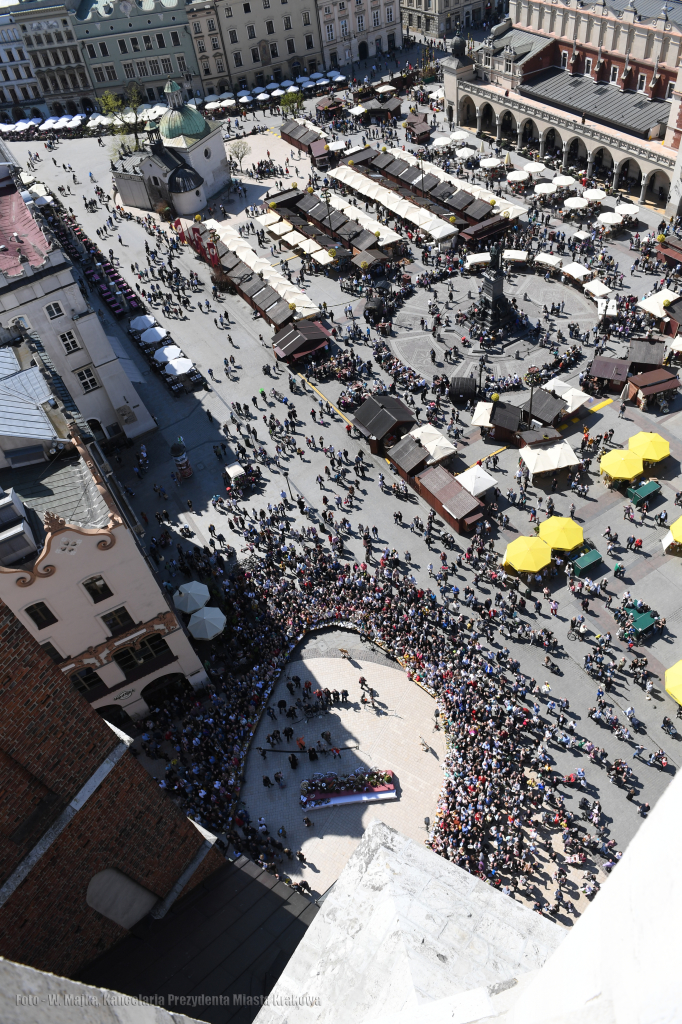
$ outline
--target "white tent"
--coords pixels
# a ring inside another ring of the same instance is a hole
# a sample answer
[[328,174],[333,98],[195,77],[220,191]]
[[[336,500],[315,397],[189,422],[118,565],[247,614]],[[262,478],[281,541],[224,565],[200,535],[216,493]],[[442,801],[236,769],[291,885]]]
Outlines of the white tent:
[[166,329],[159,326],[155,326],[146,330],[141,336],[141,341],[146,344],[149,344],[162,341],[169,333]]
[[528,252],[523,250],[505,249],[502,254],[502,259],[514,262],[525,262],[528,258]]
[[606,198],[607,194],[604,190],[597,188],[593,188],[584,190],[582,196],[589,202],[600,202]]
[[671,304],[679,298],[679,294],[669,289],[662,289],[641,300],[637,303],[637,307],[646,311],[658,318],[663,318],[667,316],[667,312],[664,304],[666,301]]
[[485,265],[490,263],[491,257],[489,253],[478,253],[467,256],[465,264],[467,270],[472,267]]
[[266,228],[280,220],[280,215],[271,211],[255,218],[255,221],[260,224],[261,227]]
[[479,401],[475,409],[471,422],[471,426],[478,426],[491,427],[492,425],[490,419],[493,406],[493,402],[485,402]]
[[582,264],[575,262],[571,262],[562,268],[562,273],[575,279],[581,281],[591,276],[592,272],[590,269]]
[[585,209],[588,205],[588,201],[581,196],[571,196],[564,201],[564,206],[566,209],[573,210]]
[[511,171],[507,176],[507,182],[512,183],[518,183],[523,182],[527,180],[529,176],[528,172],[519,170]]
[[186,374],[192,369],[194,365],[190,359],[182,357],[168,362],[165,367],[165,373],[171,376],[182,376]]
[[429,424],[425,424],[410,432],[411,436],[418,440],[429,453],[432,462],[436,462],[446,458],[457,453],[457,447],[451,442],[447,436],[443,434],[436,428]]
[[554,268],[561,267],[562,263],[562,259],[558,256],[550,253],[545,253],[541,252],[536,255],[534,263]]
[[208,588],[205,584],[195,581],[191,581],[180,586],[173,596],[173,601],[176,608],[186,613],[191,614],[204,607],[210,599],[210,593]]
[[497,485],[497,480],[481,467],[477,465],[473,465],[463,473],[457,476],[457,481],[472,495],[477,498],[486,495],[491,494],[493,490]]
[[216,637],[223,631],[226,623],[226,618],[219,608],[209,606],[205,606],[192,615],[188,628],[190,633],[197,639],[210,640]]
[[156,325],[156,321],[155,318],[149,315],[144,315],[137,317],[130,322],[130,328],[139,331],[144,331]]
[[528,468],[532,482],[534,474],[555,471],[579,464],[580,460],[566,441],[552,442],[548,445],[526,446],[520,449],[519,454]]
[[557,377],[542,385],[542,388],[562,399],[566,405],[566,413],[571,414],[578,410],[588,399],[589,395]]
[[603,282],[598,279],[594,279],[586,283],[583,290],[594,298],[603,298],[612,292],[612,289],[606,286]]

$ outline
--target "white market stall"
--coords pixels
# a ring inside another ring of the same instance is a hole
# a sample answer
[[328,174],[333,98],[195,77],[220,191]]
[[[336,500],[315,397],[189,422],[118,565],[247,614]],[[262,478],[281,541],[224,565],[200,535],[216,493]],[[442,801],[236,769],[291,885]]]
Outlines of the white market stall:
[[525,446],[519,450],[519,455],[529,470],[531,482],[532,484],[534,475],[549,472],[555,472],[561,469],[578,465],[581,460],[577,457],[569,444],[565,441],[551,443],[547,445]]
[[465,267],[467,270],[484,266],[490,263],[491,257],[489,253],[479,253],[466,256]]
[[584,291],[594,299],[604,298],[612,292],[612,289],[607,286],[599,279],[594,279],[584,284]]
[[562,268],[562,274],[581,282],[590,278],[592,274],[591,270],[582,264],[575,262],[571,262]]

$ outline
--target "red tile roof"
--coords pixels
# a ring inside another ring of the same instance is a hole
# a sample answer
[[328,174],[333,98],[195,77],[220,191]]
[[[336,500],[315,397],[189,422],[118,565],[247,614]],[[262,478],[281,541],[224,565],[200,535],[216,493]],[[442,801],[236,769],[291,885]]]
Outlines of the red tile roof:
[[21,274],[22,264],[21,255],[25,256],[32,267],[37,267],[43,264],[50,245],[14,185],[0,189],[0,272],[12,277]]

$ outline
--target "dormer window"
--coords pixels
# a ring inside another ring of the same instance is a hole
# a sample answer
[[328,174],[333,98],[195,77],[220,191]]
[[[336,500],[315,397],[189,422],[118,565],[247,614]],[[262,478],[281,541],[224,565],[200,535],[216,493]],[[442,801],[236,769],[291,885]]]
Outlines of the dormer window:
[[485,54],[484,57],[484,66],[487,67],[491,67],[491,55],[489,54]]
[[507,58],[505,58],[504,65],[504,69],[505,73],[510,74],[512,71],[512,63],[511,59]]
[[568,51],[562,51],[561,56],[561,66],[563,69],[567,69],[568,59]]
[[591,76],[592,68],[592,59],[588,58],[585,61],[585,70],[584,72],[586,76]]

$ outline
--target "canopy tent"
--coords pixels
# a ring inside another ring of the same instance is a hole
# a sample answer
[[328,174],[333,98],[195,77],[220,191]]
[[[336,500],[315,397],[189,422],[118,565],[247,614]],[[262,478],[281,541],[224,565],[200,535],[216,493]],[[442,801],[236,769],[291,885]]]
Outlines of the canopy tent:
[[161,364],[167,363],[174,359],[182,357],[183,353],[176,345],[171,344],[160,348],[154,353],[154,360]]
[[275,213],[274,211],[270,211],[253,219],[263,228],[266,228],[276,223],[281,219],[279,214]]
[[675,302],[681,295],[667,288],[664,288],[647,297],[642,299],[637,303],[637,307],[642,309],[660,319],[667,316],[666,302],[669,305]]
[[311,258],[321,265],[327,265],[335,260],[329,253],[329,252],[320,248],[319,250],[311,253]]
[[480,161],[480,167],[486,170],[494,169],[502,165],[502,159],[494,157],[484,158],[484,159]]
[[294,230],[281,237],[280,241],[289,246],[289,247],[293,247],[306,240],[305,236],[295,230]]
[[396,91],[396,87],[386,84],[376,88],[375,92],[379,94],[388,94]]
[[547,168],[542,162],[531,162],[524,164],[522,169],[530,174],[539,176],[544,174],[547,172]]
[[487,493],[497,486],[497,482],[495,478],[480,466],[476,464],[457,476],[457,481],[471,494],[475,497],[479,497]]
[[646,462],[659,462],[666,458],[670,455],[670,443],[657,433],[646,431],[641,431],[628,439],[628,450],[634,453]]
[[578,465],[580,461],[569,444],[565,440],[537,446],[524,446],[519,453],[529,471],[532,480],[535,474],[547,472],[555,472],[561,469]]
[[562,399],[566,404],[566,414],[572,414],[578,410],[587,401],[590,396],[581,390],[557,378],[543,384],[542,388]]
[[572,519],[553,515],[541,523],[539,527],[539,535],[551,548],[569,551],[583,543],[583,528]]
[[452,455],[457,453],[457,447],[450,441],[446,435],[430,424],[425,424],[409,432],[411,436],[418,440],[424,448],[428,451],[432,461],[440,461]]
[[474,155],[476,151],[469,147],[463,147],[456,151],[456,156],[460,159],[465,160],[469,158]]
[[180,586],[173,596],[173,603],[177,609],[188,614],[196,612],[207,604],[210,598],[210,592],[208,588],[205,584],[195,581],[191,581]]
[[636,217],[639,213],[639,207],[633,204],[624,202],[622,203],[618,203],[615,208],[615,213],[623,217]]
[[366,113],[366,108],[359,104],[349,109],[349,113],[354,116],[359,116]]
[[576,262],[572,262],[562,267],[562,273],[575,279],[581,281],[591,276],[592,272],[591,270],[582,264]]
[[584,291],[596,299],[605,297],[611,293],[612,289],[606,286],[603,282],[598,279],[594,279],[584,284]]
[[502,259],[514,262],[526,262],[528,259],[528,252],[523,250],[505,249],[502,253]]
[[589,202],[600,202],[607,197],[607,193],[603,190],[598,188],[592,188],[583,190],[582,196]]
[[623,219],[621,215],[613,211],[606,211],[598,216],[598,222],[603,225],[613,227],[621,225],[623,223]]
[[172,376],[182,376],[186,374],[192,369],[194,365],[190,359],[183,357],[168,361],[165,367],[165,373]]
[[267,229],[270,234],[280,237],[287,234],[293,230],[292,225],[286,221],[281,221],[269,225]]
[[160,342],[167,337],[169,332],[164,328],[159,326],[155,326],[144,331],[141,336],[141,341],[146,344],[150,344]]
[[535,263],[553,268],[561,267],[563,261],[560,257],[551,253],[540,252],[535,257]]
[[156,325],[156,321],[154,317],[149,315],[144,315],[137,317],[130,322],[130,328],[136,331],[144,331]]
[[574,237],[579,240],[582,241],[589,239],[591,236],[591,232],[583,230],[579,230],[574,233]]
[[477,404],[472,417],[471,424],[473,426],[479,426],[492,427],[490,417],[493,407],[493,402],[483,402],[479,401]]
[[589,205],[586,199],[581,196],[571,196],[564,200],[564,206],[566,209],[573,210],[585,209]]
[[196,639],[211,640],[220,634],[224,629],[226,622],[226,618],[219,608],[209,606],[205,606],[192,615],[188,627],[189,631]]
[[514,540],[507,547],[503,559],[503,565],[509,565],[518,572],[536,573],[551,564],[551,548],[540,537],[529,537],[523,536]]
[[600,473],[604,473],[613,479],[631,480],[643,473],[643,460],[640,456],[629,450],[613,450],[603,455],[600,461]]
[[565,188],[575,186],[578,184],[571,175],[560,174],[555,176],[552,180],[555,185],[560,188]]
[[449,137],[436,139],[432,144],[433,148],[442,149],[450,147],[453,143]]
[[452,142],[459,142],[468,141],[472,140],[473,136],[468,132],[460,129],[453,132],[450,136]]
[[682,661],[678,661],[675,665],[665,671],[665,690],[678,704],[682,705]]
[[556,185],[552,182],[541,182],[535,186],[534,190],[535,194],[542,195],[550,195],[554,194],[557,190]]
[[306,240],[298,244],[298,248],[302,251],[307,254],[311,254],[321,249],[320,245],[312,239],[306,239]]
[[489,253],[475,253],[467,256],[465,262],[466,270],[474,266],[482,266],[490,263],[491,257]]
[[682,515],[675,522],[671,524],[669,532],[671,533],[673,540],[677,543],[682,543]]

